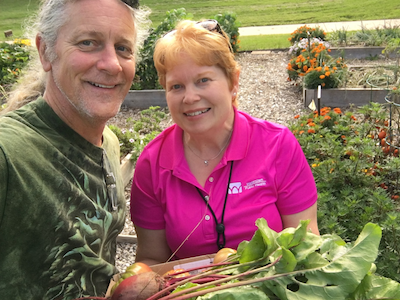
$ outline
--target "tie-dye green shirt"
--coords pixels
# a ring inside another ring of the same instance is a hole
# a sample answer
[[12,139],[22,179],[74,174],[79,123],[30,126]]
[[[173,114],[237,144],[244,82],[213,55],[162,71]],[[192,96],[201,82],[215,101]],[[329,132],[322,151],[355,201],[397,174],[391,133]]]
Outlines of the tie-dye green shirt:
[[[107,127],[103,134],[103,147],[97,147],[85,140],[62,121],[41,97],[35,101],[16,111],[0,117],[0,299],[14,300],[21,299],[72,299],[84,295],[89,296],[104,295],[112,275],[117,272],[114,266],[116,247],[116,236],[122,230],[125,219],[125,199],[119,163],[119,141]],[[102,160],[104,150],[106,151],[112,170],[116,178],[118,208],[114,211],[107,195],[107,191],[103,175]]]

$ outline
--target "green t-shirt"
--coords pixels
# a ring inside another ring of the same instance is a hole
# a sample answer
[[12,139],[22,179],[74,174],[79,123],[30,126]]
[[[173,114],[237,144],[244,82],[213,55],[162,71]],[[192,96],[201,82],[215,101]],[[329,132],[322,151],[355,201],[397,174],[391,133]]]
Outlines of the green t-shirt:
[[[125,200],[119,162],[119,143],[115,135],[107,127],[103,133],[103,147],[94,146],[74,131],[59,118],[43,99],[43,97],[17,110],[0,117],[0,299],[18,300],[16,299],[72,299],[81,296],[101,296],[105,294],[110,279],[117,271],[114,266],[116,249],[116,237],[123,227],[125,219]],[[108,198],[103,169],[103,157],[104,149],[116,179],[118,208],[114,210]]]

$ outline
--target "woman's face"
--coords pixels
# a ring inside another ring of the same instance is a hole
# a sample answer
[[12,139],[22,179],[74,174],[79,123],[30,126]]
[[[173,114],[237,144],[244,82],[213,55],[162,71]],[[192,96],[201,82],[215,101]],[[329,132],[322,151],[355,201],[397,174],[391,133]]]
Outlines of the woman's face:
[[234,92],[237,92],[239,82],[235,82],[230,89],[228,80],[222,69],[216,66],[199,66],[187,55],[181,53],[180,63],[173,66],[166,74],[166,98],[168,106],[174,122],[186,132],[190,134],[214,134],[225,127],[232,128],[234,112],[232,102]]

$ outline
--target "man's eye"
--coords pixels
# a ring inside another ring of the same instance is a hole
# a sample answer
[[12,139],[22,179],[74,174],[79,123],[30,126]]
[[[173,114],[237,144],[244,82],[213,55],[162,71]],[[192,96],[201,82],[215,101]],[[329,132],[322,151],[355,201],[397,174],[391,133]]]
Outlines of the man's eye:
[[93,42],[89,40],[84,40],[86,41],[82,41],[81,44],[84,46],[89,46],[93,45]]
[[116,51],[117,51],[121,53],[125,56],[129,56],[133,55],[133,51],[129,48],[124,46],[117,46],[115,47]]

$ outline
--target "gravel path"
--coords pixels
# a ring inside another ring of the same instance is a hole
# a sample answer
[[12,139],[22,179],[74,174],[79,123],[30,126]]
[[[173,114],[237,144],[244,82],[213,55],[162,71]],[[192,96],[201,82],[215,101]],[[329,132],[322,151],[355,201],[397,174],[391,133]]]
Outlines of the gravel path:
[[[298,87],[287,81],[286,67],[289,60],[286,52],[279,52],[263,51],[265,52],[242,53],[237,56],[241,67],[239,98],[239,109],[248,113],[255,117],[264,119],[285,125],[296,115],[305,111],[301,98],[301,92]],[[120,271],[124,271],[130,264],[134,263],[135,257],[136,245],[132,243],[118,242],[116,265]],[[123,128],[128,117],[135,118],[137,114],[138,110],[126,110],[122,109],[120,113],[109,122]],[[135,235],[134,229],[129,214],[129,201],[130,185],[127,185],[126,192],[128,211],[125,227],[122,233],[124,235]],[[169,120],[166,125],[171,124],[172,120]]]

